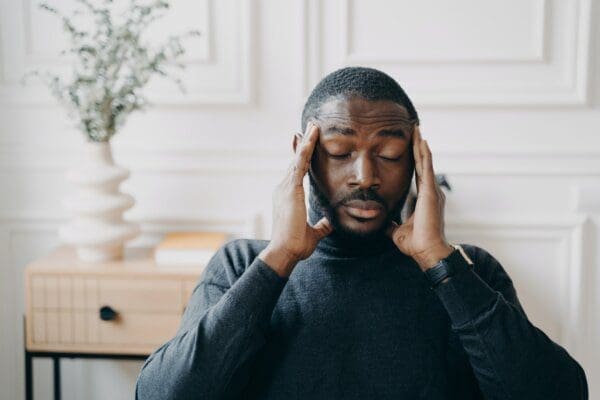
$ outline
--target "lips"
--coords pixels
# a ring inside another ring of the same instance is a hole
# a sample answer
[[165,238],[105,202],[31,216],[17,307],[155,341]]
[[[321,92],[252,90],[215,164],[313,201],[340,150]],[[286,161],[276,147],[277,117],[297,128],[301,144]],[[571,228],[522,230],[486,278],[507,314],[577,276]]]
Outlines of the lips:
[[344,205],[349,215],[359,218],[368,219],[372,219],[377,217],[382,212],[382,208],[381,204],[375,201],[367,201],[353,200],[344,204]]

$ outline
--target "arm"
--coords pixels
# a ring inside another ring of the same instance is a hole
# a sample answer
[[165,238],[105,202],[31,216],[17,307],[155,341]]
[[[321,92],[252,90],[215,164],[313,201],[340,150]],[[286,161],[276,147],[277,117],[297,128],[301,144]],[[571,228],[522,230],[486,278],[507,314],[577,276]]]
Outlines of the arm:
[[587,379],[582,368],[562,347],[555,343],[529,321],[522,308],[511,280],[497,260],[484,250],[475,246],[463,245],[475,264],[473,269],[468,269],[466,262],[459,267],[460,272],[445,282],[438,285],[435,290],[450,316],[453,331],[457,334],[468,357],[482,392],[490,399],[588,399]]
[[[294,136],[294,150],[296,155],[282,181],[277,187],[273,196],[274,205],[272,239],[257,257],[246,256],[235,259],[240,253],[228,250],[235,244],[248,244],[241,241],[234,241],[231,246],[224,246],[211,260],[201,281],[195,289],[184,314],[182,323],[177,335],[154,352],[142,367],[136,386],[136,398],[145,400],[164,399],[187,399],[194,398],[213,399],[237,396],[248,381],[250,368],[255,355],[264,344],[272,312],[284,286],[297,262],[310,256],[321,239],[332,232],[333,228],[325,216],[313,226],[308,224],[303,183],[303,178],[308,171],[312,154],[319,137],[319,128],[310,123],[300,143]],[[253,250],[244,254],[256,254]]]
[[[588,399],[587,382],[582,369],[568,354],[565,350],[550,340],[545,334],[530,323],[520,305],[511,281],[498,262],[483,250],[475,248],[475,271],[468,269],[466,261],[458,261],[456,267],[463,269],[435,288],[450,317],[453,330],[459,337],[483,393],[491,399]],[[423,271],[429,270],[440,258],[448,256],[452,249],[445,238],[444,221],[445,196],[435,178],[431,151],[426,140],[422,139],[419,126],[415,125],[412,137],[417,191],[417,199],[414,211],[406,221],[400,225],[394,222],[386,228],[386,232],[402,252],[415,260]]]
[[[152,353],[143,365],[136,384],[136,399],[150,400],[157,399],[189,399],[194,398],[213,399],[232,396],[240,392],[247,381],[252,358],[264,344],[271,313],[288,278],[280,276],[260,258],[240,257],[236,260],[236,253],[229,250],[238,241],[234,241],[219,250],[208,264],[188,303],[177,335]],[[246,262],[244,266],[234,264]]]

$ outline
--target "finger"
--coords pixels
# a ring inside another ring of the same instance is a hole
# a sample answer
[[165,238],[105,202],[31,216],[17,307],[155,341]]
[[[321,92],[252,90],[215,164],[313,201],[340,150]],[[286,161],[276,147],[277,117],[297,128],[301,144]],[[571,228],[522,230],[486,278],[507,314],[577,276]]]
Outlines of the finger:
[[421,139],[420,129],[419,126],[415,126],[413,137],[413,155],[415,163],[415,181],[417,192],[419,194],[420,181],[422,178],[422,165],[421,144],[422,140]]
[[299,152],[302,147],[303,143],[307,140],[308,134],[314,123],[309,122],[305,130],[304,134],[297,132],[293,134],[298,138],[297,149],[294,156],[288,166],[283,183],[287,184],[294,181],[294,177],[297,169],[298,161],[298,156]]
[[295,168],[293,178],[293,183],[296,185],[301,186],[303,182],[304,177],[308,171],[315,146],[319,136],[319,130],[316,125],[312,124],[308,133],[304,135],[304,137],[300,145],[300,149],[298,150],[295,162]]
[[408,232],[412,229],[411,227],[414,222],[414,214],[406,220],[407,221],[400,225],[393,221],[392,222],[393,226],[388,227],[386,230],[386,235],[391,238],[394,243],[399,244],[403,240],[404,240]]
[[302,145],[307,139],[312,128],[315,124],[311,121],[312,122],[308,122],[304,132],[302,133],[297,133],[295,134],[299,137],[300,141],[298,144],[300,146],[299,149]]
[[385,231],[386,236],[387,236],[392,239],[396,230],[397,230],[400,225],[394,221],[391,221],[391,222],[388,226]]
[[297,149],[293,158],[292,164],[291,168],[294,169],[293,166],[297,163],[301,148],[302,150],[303,146],[305,146],[308,141],[309,136],[312,129],[315,124],[312,122],[308,122],[304,132],[303,133],[297,132],[294,135],[298,138]]
[[283,179],[281,183],[282,185],[287,186],[291,181],[292,183],[294,175],[295,171],[296,161],[294,158],[289,164]]
[[312,228],[316,235],[317,240],[320,240],[331,233],[333,231],[333,227],[329,221],[326,217],[322,217]]
[[412,214],[406,221],[401,224],[399,224],[395,221],[391,221],[389,225],[387,227],[385,231],[385,234],[389,237],[393,239],[393,238],[402,227],[407,227],[411,225],[413,223],[414,219],[414,214]]
[[428,187],[434,190],[437,190],[434,169],[433,170],[432,154],[428,144],[426,140],[421,141],[422,163],[423,183],[428,185]]

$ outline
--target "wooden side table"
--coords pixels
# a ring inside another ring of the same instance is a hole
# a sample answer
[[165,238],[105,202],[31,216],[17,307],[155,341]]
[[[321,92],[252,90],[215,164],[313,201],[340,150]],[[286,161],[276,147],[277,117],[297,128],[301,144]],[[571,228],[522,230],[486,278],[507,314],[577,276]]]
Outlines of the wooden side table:
[[151,249],[130,249],[123,260],[96,264],[85,263],[77,259],[74,249],[68,246],[61,246],[48,255],[29,264],[25,270],[25,368],[26,400],[32,399],[33,374],[32,357],[49,357],[53,359],[54,371],[54,399],[59,400],[61,396],[60,383],[60,358],[103,358],[143,360],[154,350],[175,335],[188,299],[200,277],[202,266],[186,267],[157,267],[153,259]]

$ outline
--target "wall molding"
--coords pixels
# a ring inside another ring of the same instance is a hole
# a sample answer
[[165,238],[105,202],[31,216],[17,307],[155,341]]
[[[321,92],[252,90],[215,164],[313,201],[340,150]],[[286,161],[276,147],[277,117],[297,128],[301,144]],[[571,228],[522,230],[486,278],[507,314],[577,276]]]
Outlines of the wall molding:
[[590,229],[591,219],[585,215],[568,218],[521,219],[516,216],[512,219],[476,220],[450,219],[446,221],[446,230],[449,237],[455,236],[461,242],[470,238],[487,238],[492,240],[505,239],[513,239],[521,241],[534,240],[545,240],[556,243],[559,259],[556,264],[560,266],[559,298],[560,308],[560,329],[559,338],[555,338],[580,359],[586,359],[586,344],[589,339],[586,334],[588,330],[587,321],[591,298],[586,283],[593,275],[592,249],[585,248],[585,234]]
[[[185,60],[188,67],[185,71],[178,74],[183,80],[188,90],[186,94],[179,92],[175,84],[162,81],[147,90],[148,102],[161,106],[230,105],[251,104],[253,96],[254,60],[252,56],[255,37],[254,14],[255,3],[251,0],[232,0],[227,2],[211,0],[205,0],[209,16],[204,17],[207,32],[206,53],[199,58]],[[31,0],[27,0],[22,5],[17,2],[3,4],[0,8],[0,17],[5,24],[18,30],[16,37],[21,45],[17,46],[5,40],[0,47],[0,54],[11,56],[3,58],[2,75],[0,90],[0,104],[31,106],[55,107],[59,104],[51,95],[46,87],[33,81],[27,86],[22,86],[13,75],[21,75],[34,68],[55,69],[60,63],[55,58],[39,57],[31,52],[31,39],[30,24]],[[189,84],[192,76],[210,76],[197,80],[195,85]],[[9,27],[5,27],[2,33],[4,37],[15,36],[14,32],[8,32]],[[231,35],[222,35],[228,29],[234,29]],[[9,17],[13,22],[6,22]],[[61,65],[60,70],[67,70]],[[6,75],[10,70],[10,77]]]
[[[311,90],[325,74],[343,66],[356,64],[383,69],[408,88],[417,106],[440,107],[511,107],[523,106],[536,107],[575,106],[580,107],[589,105],[590,48],[592,43],[591,24],[591,0],[577,0],[561,4],[571,8],[567,13],[555,13],[558,0],[547,0],[538,2],[537,18],[540,26],[537,48],[541,46],[542,52],[536,51],[533,57],[524,59],[475,59],[471,60],[413,59],[394,59],[385,55],[365,57],[348,52],[348,33],[353,28],[348,24],[349,0],[337,0],[336,7],[337,27],[340,32],[336,46],[320,43],[319,38],[326,34],[323,25],[324,19],[331,21],[334,16],[326,15],[322,0],[304,0],[303,17],[305,63],[304,67],[305,95],[309,94]],[[422,85],[424,77],[414,78],[420,69],[433,69],[438,78],[443,77],[440,88],[433,90]],[[560,48],[567,56],[556,57],[551,48],[555,43],[550,36],[559,34],[567,35],[565,45]],[[480,74],[489,73],[489,80],[469,78],[466,82],[455,82],[454,77],[471,77],[473,68]],[[556,17],[563,18],[561,29],[553,29],[550,19]],[[340,54],[326,66],[325,54]]]
[[[130,169],[137,174],[176,174],[223,175],[240,174],[244,175],[261,174],[274,175],[281,174],[293,159],[293,153],[260,149],[236,150],[220,149],[140,150],[115,146],[113,153],[117,163]],[[435,169],[451,175],[470,176],[600,176],[600,154],[593,148],[588,152],[579,151],[559,154],[548,152],[526,152],[518,153],[496,152],[460,152],[440,151],[435,153]],[[26,146],[8,146],[0,146],[0,171],[42,171],[46,173],[63,171],[77,164],[78,151],[69,148],[44,151]]]
[[417,64],[454,64],[458,63],[481,64],[489,63],[493,64],[512,63],[544,63],[548,61],[547,47],[549,38],[548,37],[550,25],[548,9],[548,0],[534,0],[534,7],[536,11],[535,19],[531,25],[532,32],[535,39],[534,50],[530,56],[521,58],[509,57],[483,57],[441,58],[402,58],[390,57],[384,54],[377,57],[372,57],[358,54],[352,52],[352,31],[351,19],[353,12],[353,2],[356,0],[342,0],[340,16],[342,29],[340,30],[342,47],[344,56],[344,64],[377,64],[381,65],[390,64],[394,65]]
[[600,185],[596,182],[591,182],[586,181],[580,182],[573,189],[573,211],[575,212],[600,215]]

